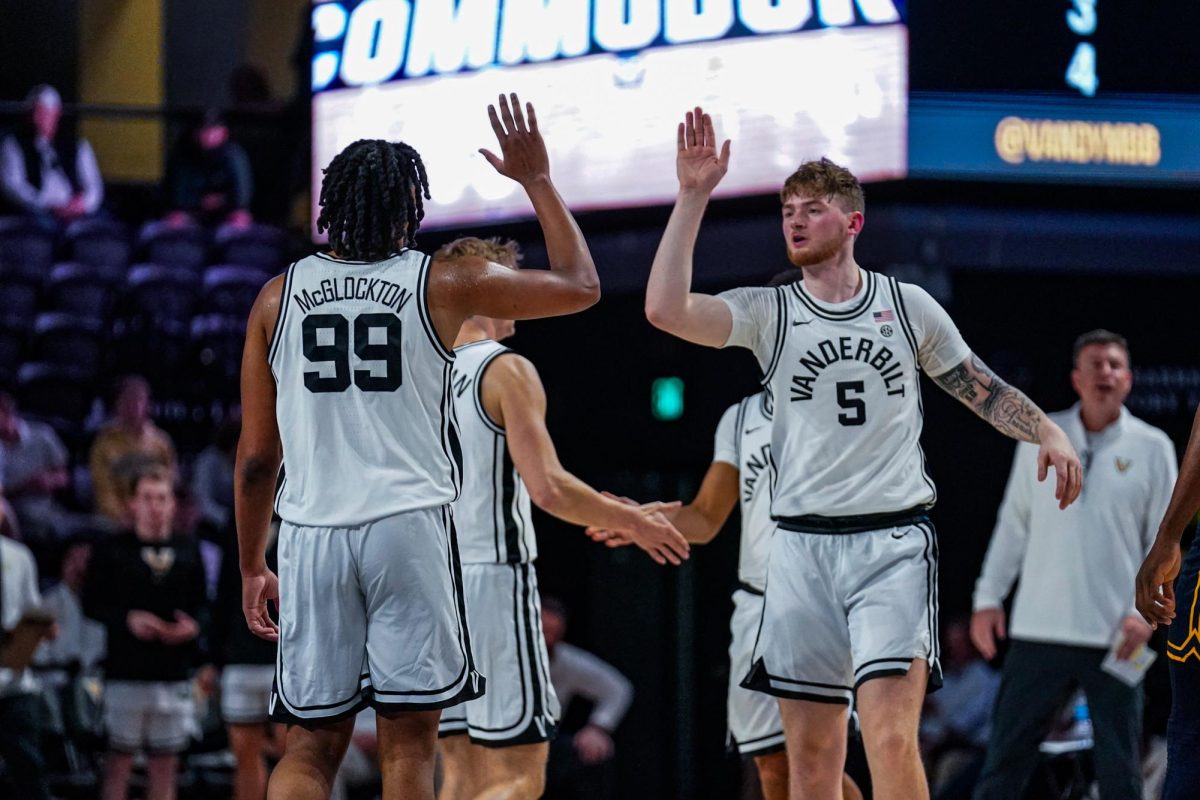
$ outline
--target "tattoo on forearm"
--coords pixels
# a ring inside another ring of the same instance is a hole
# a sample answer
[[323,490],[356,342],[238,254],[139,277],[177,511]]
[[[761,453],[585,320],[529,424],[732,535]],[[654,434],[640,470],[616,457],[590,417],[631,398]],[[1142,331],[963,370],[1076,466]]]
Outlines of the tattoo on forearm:
[[1038,426],[1043,415],[1040,409],[1021,392],[1003,381],[973,353],[966,362],[934,379],[943,389],[973,409],[978,415],[1004,434],[1023,441],[1039,443]]

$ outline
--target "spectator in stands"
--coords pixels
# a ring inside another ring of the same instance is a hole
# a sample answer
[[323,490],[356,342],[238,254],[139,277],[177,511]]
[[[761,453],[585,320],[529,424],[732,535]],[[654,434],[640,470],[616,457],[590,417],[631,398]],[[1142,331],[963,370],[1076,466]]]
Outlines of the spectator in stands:
[[27,541],[42,541],[57,535],[63,535],[67,526],[67,512],[56,502],[54,494],[69,484],[67,450],[53,428],[44,423],[26,420],[21,417],[15,398],[0,390],[0,449],[3,453],[0,481],[18,519],[23,538]]
[[150,386],[141,376],[125,376],[117,382],[114,394],[114,419],[98,433],[91,449],[89,461],[96,510],[119,526],[128,526],[130,509],[125,489],[136,475],[150,467],[160,466],[174,473],[176,466],[175,448],[169,436],[155,425],[150,416]]
[[1000,674],[984,661],[970,640],[969,618],[961,617],[949,623],[941,634],[944,646],[942,690],[927,696],[921,726],[922,755],[930,774],[930,785],[937,800],[968,800],[986,753],[992,712],[1000,683]]
[[40,85],[28,94],[29,120],[0,144],[0,191],[6,204],[16,211],[28,214],[43,226],[52,229],[99,211],[104,194],[103,181],[93,150],[86,140],[61,127],[62,103],[59,93],[52,86]]
[[231,547],[236,551],[236,537],[230,529],[233,512],[234,488],[234,461],[240,430],[240,423],[229,419],[217,428],[213,443],[198,455],[193,465],[191,491],[199,510],[202,535],[226,548]]
[[587,723],[576,732],[563,731],[552,743],[547,768],[546,798],[575,797],[595,784],[594,771],[613,757],[615,750],[612,734],[619,725],[633,698],[632,683],[615,668],[595,655],[564,641],[569,616],[566,606],[555,597],[542,596],[542,626],[550,657],[550,678],[563,710],[563,719],[568,720],[572,700],[580,696],[593,704]]
[[[174,799],[178,754],[187,749],[197,729],[195,702],[190,678],[202,661],[201,636],[207,621],[205,576],[196,540],[174,534],[175,500],[172,473],[156,467],[132,479],[129,489],[132,530],[97,542],[83,591],[83,611],[104,625],[108,640],[104,717],[109,743],[103,796],[108,800],[125,799],[135,752],[147,752],[148,800]],[[203,669],[203,680],[211,681],[210,669]]]
[[231,138],[229,129],[223,117],[215,111],[208,111],[202,120],[180,139],[168,161],[165,189],[168,209],[167,221],[171,223],[181,224],[194,220],[212,224],[228,223],[247,226],[252,220],[249,210],[253,192],[253,178],[249,161],[242,147]]
[[[28,669],[17,671],[0,666],[0,755],[4,765],[0,772],[0,796],[36,800],[50,800],[39,743],[40,713],[37,683]],[[41,609],[41,600],[37,586],[37,572],[33,555],[24,545],[0,536],[0,645],[9,645],[11,635],[26,614]]]
[[59,637],[41,645],[34,659],[44,677],[48,675],[50,682],[57,686],[65,685],[71,672],[90,670],[99,666],[106,653],[106,633],[102,624],[84,615],[81,601],[93,546],[90,538],[76,537],[65,542],[62,551],[59,582],[45,592],[43,596],[44,608],[54,614],[59,630]]
[[[228,732],[229,744],[236,761],[233,797],[237,800],[260,800],[266,795],[267,781],[266,756],[280,751],[283,740],[282,726],[269,723],[269,703],[275,669],[276,645],[250,633],[242,608],[242,586],[237,544],[235,537],[225,549],[220,571],[209,644],[214,664],[221,669],[221,716]],[[277,529],[274,525],[266,556],[269,569],[277,569]]]

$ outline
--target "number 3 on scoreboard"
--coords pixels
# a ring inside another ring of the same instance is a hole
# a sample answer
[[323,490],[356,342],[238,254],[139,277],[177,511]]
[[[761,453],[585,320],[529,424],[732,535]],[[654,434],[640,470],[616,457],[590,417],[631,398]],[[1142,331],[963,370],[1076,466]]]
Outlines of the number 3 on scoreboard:
[[1078,89],[1084,96],[1093,97],[1098,87],[1099,82],[1096,72],[1096,51],[1092,44],[1085,42],[1081,42],[1077,46],[1066,71],[1066,83]]

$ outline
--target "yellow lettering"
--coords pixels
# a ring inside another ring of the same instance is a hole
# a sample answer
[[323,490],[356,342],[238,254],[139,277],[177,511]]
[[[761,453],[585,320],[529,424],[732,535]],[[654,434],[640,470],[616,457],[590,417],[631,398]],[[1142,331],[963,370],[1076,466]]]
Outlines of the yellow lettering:
[[994,146],[998,157],[1009,164],[1020,164],[1026,161],[1062,163],[1157,166],[1162,159],[1161,132],[1152,123],[1096,122],[1076,120],[1029,120],[1011,116],[1001,119],[994,130]]

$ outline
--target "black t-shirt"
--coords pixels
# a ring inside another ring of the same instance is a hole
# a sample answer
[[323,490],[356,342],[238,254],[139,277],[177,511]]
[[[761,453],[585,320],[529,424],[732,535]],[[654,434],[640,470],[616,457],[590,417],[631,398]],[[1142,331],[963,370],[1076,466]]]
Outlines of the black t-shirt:
[[[94,547],[82,598],[84,613],[105,625],[107,635],[106,677],[111,680],[175,681],[188,679],[192,670],[204,657],[202,645],[207,628],[208,614],[204,568],[197,542],[189,537],[173,536],[164,542],[144,542],[131,533],[123,533],[98,542]],[[188,642],[173,645],[158,641],[143,641],[133,635],[127,624],[127,614],[133,610],[147,611],[170,623],[175,621],[177,611],[182,611],[197,621],[201,629],[200,636]]]

